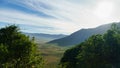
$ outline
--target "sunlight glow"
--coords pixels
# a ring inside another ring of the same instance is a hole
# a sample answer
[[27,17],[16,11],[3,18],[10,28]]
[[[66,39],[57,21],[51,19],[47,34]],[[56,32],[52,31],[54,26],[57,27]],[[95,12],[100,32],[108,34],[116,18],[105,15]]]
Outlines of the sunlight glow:
[[114,10],[114,3],[109,1],[104,1],[99,3],[98,4],[98,5],[95,10],[95,15],[101,18],[109,18],[112,14]]

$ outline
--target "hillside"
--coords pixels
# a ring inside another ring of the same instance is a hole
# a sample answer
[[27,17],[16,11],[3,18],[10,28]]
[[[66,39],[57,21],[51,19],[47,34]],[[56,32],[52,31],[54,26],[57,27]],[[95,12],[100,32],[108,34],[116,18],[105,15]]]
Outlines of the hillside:
[[[91,36],[95,34],[102,34],[106,32],[110,27],[112,23],[111,24],[107,24],[99,26],[95,28],[84,29],[78,30],[80,31],[75,32],[70,35],[63,38],[62,38],[48,42],[49,43],[53,43],[51,44],[55,43],[59,45],[60,46],[66,46],[75,45],[80,43],[87,39]],[[120,23],[117,23],[118,26],[120,26]]]

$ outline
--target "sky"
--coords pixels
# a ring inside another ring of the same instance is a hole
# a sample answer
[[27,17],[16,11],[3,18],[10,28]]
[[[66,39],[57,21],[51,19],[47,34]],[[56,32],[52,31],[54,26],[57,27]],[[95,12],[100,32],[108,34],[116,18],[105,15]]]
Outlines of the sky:
[[83,28],[93,28],[103,24],[106,24],[114,22],[119,22],[120,20],[120,7],[119,9],[120,4],[120,0],[0,0],[0,27],[3,27],[7,25],[15,24],[19,26],[23,32],[38,33],[55,34],[66,34],[68,35]]

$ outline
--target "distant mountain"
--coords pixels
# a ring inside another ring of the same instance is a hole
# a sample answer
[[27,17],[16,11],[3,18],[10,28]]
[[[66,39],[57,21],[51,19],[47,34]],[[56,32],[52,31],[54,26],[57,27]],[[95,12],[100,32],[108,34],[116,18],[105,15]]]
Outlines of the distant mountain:
[[55,34],[49,34],[37,33],[23,33],[29,36],[31,37],[29,38],[35,37],[35,41],[38,43],[44,43],[57,39],[65,37],[67,35],[60,34],[56,35],[58,34],[54,35]]
[[[60,46],[65,46],[76,45],[82,42],[91,36],[95,34],[102,34],[106,32],[111,26],[112,22],[111,24],[107,24],[99,26],[95,28],[86,29],[82,29],[73,33],[70,35],[63,38],[62,38],[48,42],[49,43],[53,43],[51,44],[55,43],[59,45]],[[120,23],[115,23],[119,26],[120,26]]]

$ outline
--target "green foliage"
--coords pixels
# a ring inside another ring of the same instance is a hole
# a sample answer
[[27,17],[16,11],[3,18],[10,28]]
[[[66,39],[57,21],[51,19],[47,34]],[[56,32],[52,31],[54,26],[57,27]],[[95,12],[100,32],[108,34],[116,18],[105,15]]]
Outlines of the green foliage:
[[94,35],[92,36],[84,42],[73,48],[69,49],[65,52],[63,57],[60,62],[60,67],[63,68],[120,68],[120,64],[119,66],[120,62],[120,31],[116,24],[112,24],[111,29],[107,31],[104,35]]
[[[81,46],[78,46],[67,50],[64,54],[64,58],[63,56],[61,61],[60,62],[62,63],[60,63],[62,67],[69,68],[74,68],[72,67],[76,66],[76,62],[78,61],[76,57],[79,53],[80,49],[81,51]],[[69,57],[68,58],[68,56],[69,56]],[[63,63],[65,64],[62,64]],[[67,65],[69,66],[66,66]]]
[[43,63],[43,61],[42,57],[38,54],[36,52],[37,48],[36,50],[36,43],[35,45],[34,40],[29,40],[29,37],[26,36],[20,32],[19,33],[19,28],[17,26],[13,25],[9,26],[6,26],[8,27],[2,28],[0,30],[0,56],[1,54],[0,59],[0,67],[5,68],[41,68]]

